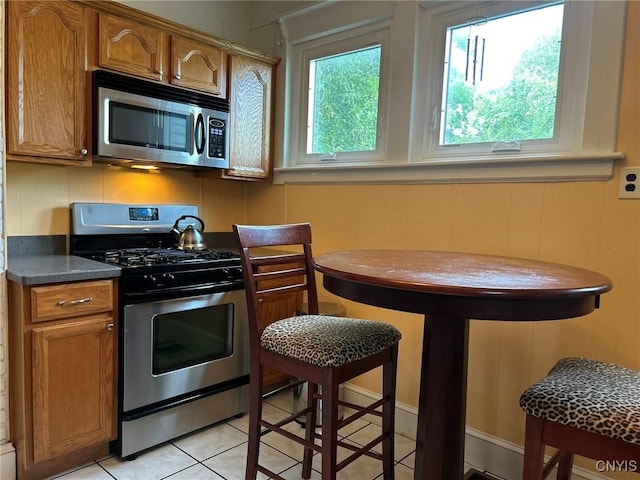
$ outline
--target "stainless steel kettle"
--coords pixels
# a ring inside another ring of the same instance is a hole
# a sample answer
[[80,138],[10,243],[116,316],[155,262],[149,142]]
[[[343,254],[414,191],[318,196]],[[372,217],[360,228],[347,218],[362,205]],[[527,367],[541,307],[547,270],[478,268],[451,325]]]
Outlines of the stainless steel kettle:
[[[203,232],[205,227],[203,220],[198,217],[191,215],[181,215],[175,222],[171,230],[171,232],[176,234],[178,238],[177,243],[177,249],[182,250],[203,250],[207,248],[207,246],[204,242]],[[187,225],[181,232],[178,226],[180,222],[187,218],[192,218],[197,220],[200,224],[200,229],[195,228],[192,224]]]

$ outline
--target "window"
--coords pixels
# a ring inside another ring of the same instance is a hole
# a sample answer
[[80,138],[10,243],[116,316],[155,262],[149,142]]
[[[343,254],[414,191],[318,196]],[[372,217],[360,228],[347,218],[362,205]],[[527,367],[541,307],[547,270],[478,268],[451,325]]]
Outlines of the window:
[[374,46],[310,60],[309,65],[307,145],[306,153],[331,156],[346,152],[374,152],[377,148],[379,86],[381,51],[381,45]]
[[412,2],[348,1],[318,3],[279,19],[286,57],[285,111],[283,121],[284,140],[281,164],[275,165],[275,182],[438,183],[528,181],[607,180],[613,172],[613,160],[624,157],[615,148],[625,23],[626,3],[547,0],[424,1]]
[[[479,5],[463,4],[456,7],[426,8],[423,17],[423,36],[418,47],[429,53],[422,67],[426,72],[425,117],[429,119],[420,135],[424,140],[420,161],[497,162],[538,159],[544,162],[553,157],[580,157],[594,154],[596,158],[604,152],[612,154],[615,144],[615,126],[617,119],[618,86],[621,52],[621,31],[606,35],[608,21],[613,21],[622,28],[623,9],[606,19],[600,16],[612,14],[600,2],[555,2],[499,1]],[[593,110],[599,104],[600,112]]]
[[295,68],[303,74],[296,76],[299,83],[291,85],[290,96],[290,151],[297,165],[341,165],[353,163],[362,164],[382,161],[385,154],[385,106],[388,96],[385,89],[388,82],[385,63],[389,32],[387,26],[376,24],[322,37],[302,44],[295,49],[294,62]]
[[542,7],[493,18],[479,16],[471,17],[461,25],[448,27],[446,31],[441,118],[439,125],[439,145],[457,145],[492,142],[492,149],[517,150],[522,141],[554,139],[563,12],[563,4]]

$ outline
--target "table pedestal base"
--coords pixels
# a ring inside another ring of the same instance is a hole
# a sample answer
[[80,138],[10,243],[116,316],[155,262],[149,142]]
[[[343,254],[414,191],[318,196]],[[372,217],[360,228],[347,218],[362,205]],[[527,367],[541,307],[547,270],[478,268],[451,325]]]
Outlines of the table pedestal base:
[[464,449],[469,319],[426,315],[424,328],[420,390],[419,396],[416,447],[415,480],[462,480],[464,475]]

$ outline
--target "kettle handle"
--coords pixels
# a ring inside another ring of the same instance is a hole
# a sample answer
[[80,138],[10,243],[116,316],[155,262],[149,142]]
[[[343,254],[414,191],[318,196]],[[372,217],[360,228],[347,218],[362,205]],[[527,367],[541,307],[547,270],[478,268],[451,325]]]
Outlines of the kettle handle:
[[173,233],[180,234],[181,232],[178,228],[178,226],[179,222],[187,218],[192,218],[197,220],[200,224],[200,231],[204,232],[205,226],[203,220],[196,216],[190,215],[182,215],[176,220],[171,230]]

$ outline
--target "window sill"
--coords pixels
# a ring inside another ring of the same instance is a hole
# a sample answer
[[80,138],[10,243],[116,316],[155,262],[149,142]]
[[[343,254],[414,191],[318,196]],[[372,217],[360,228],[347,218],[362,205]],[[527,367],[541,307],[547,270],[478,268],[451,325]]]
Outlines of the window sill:
[[341,183],[384,184],[480,183],[595,181],[605,181],[611,178],[613,171],[613,161],[625,158],[621,152],[572,155],[506,156],[470,160],[462,159],[433,160],[426,162],[400,163],[389,163],[373,165],[336,165],[281,167],[274,169],[274,184],[297,183]]

